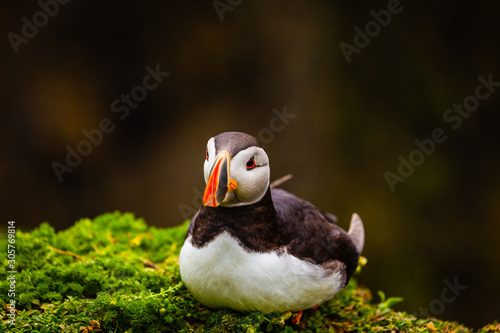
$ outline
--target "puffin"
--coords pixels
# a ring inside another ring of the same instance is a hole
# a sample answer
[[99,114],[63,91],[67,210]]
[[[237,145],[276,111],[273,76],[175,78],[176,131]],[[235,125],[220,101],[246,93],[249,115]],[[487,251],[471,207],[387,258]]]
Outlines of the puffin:
[[192,218],[179,257],[180,276],[186,288],[201,304],[214,309],[228,308],[245,313],[257,311],[264,313],[298,312],[295,323],[299,323],[302,310],[316,307],[328,300],[345,287],[356,269],[365,240],[363,223],[355,212],[352,216],[348,233],[337,225],[335,216],[319,209],[309,202],[271,185],[269,159],[264,147],[257,138],[243,132],[224,132],[208,140],[204,165],[204,175],[206,186],[202,200],[202,206]]

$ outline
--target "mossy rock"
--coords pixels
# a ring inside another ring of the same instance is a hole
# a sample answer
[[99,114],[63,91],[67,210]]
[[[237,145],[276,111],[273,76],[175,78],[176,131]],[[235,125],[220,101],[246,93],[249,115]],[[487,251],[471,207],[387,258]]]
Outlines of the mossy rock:
[[[28,233],[17,230],[15,234],[15,280],[15,320],[13,325],[8,315],[10,281],[3,278],[0,283],[0,294],[2,305],[0,332],[196,332],[280,332],[308,331],[355,332],[385,332],[390,331],[413,332],[473,332],[458,323],[426,318],[420,319],[403,312],[395,312],[391,308],[400,298],[387,298],[379,291],[376,302],[368,289],[358,286],[355,279],[331,301],[323,304],[316,310],[305,310],[299,325],[293,324],[291,320],[295,315],[289,312],[281,314],[262,314],[258,312],[243,314],[230,310],[212,310],[203,306],[191,296],[181,281],[179,272],[178,257],[185,235],[188,224],[166,229],[149,226],[141,219],[137,219],[130,213],[113,212],[91,219],[82,219],[66,230],[57,232],[47,223]],[[500,332],[500,324],[494,323],[481,328],[478,332]],[[10,269],[6,257],[0,268],[1,275],[5,277]],[[7,250],[7,238],[1,241],[3,251]]]

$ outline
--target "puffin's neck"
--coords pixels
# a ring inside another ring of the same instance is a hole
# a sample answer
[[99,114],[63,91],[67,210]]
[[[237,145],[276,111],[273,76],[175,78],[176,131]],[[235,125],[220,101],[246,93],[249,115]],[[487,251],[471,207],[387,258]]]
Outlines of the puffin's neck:
[[233,207],[202,207],[196,219],[192,235],[192,241],[195,246],[202,247],[207,244],[223,232],[227,232],[241,243],[248,251],[267,252],[283,245],[277,238],[279,225],[278,217],[272,199],[269,187],[267,191],[261,200],[253,204]]

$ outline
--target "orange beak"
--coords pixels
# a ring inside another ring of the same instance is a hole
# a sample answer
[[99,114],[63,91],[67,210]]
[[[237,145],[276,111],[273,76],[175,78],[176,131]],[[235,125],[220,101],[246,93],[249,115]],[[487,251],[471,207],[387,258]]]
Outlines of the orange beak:
[[224,199],[228,191],[232,191],[236,189],[237,185],[236,181],[230,178],[229,168],[230,166],[230,156],[228,152],[223,151],[218,154],[210,172],[203,198],[202,203],[204,206],[215,207],[219,206]]

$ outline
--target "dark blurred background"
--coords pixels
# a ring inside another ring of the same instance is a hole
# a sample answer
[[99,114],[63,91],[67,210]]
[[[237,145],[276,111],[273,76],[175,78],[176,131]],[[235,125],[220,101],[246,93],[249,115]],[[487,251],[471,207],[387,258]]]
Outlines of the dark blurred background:
[[[0,106],[2,115],[0,145],[1,221],[15,219],[17,227],[28,231],[46,220],[59,229],[67,228],[77,220],[116,210],[131,211],[152,225],[164,227],[179,225],[199,204],[204,185],[202,171],[206,140],[224,130],[244,131],[264,139],[271,161],[272,179],[291,173],[295,176],[282,187],[339,217],[339,224],[346,229],[352,212],[361,214],[367,233],[364,254],[369,261],[358,282],[405,300],[396,308],[422,316],[429,315],[478,327],[499,318],[500,206],[499,87],[455,129],[442,118],[446,111],[476,92],[480,76],[500,82],[500,3],[493,1],[402,1],[398,7],[395,1],[348,2],[308,1],[216,1],[190,2],[70,2],[58,5],[52,0],[45,6],[51,15],[39,13],[44,8],[36,1],[3,2],[0,6],[1,52]],[[392,191],[383,173],[398,173],[399,155],[407,159],[417,147],[413,140],[430,138],[434,128],[442,128],[448,138],[402,182],[397,182]],[[364,31],[366,24],[375,19],[371,13],[389,9],[400,11],[379,31],[372,23],[370,43],[350,54],[349,64],[340,48],[342,41],[355,47],[356,26]],[[87,153],[78,165],[63,173],[60,182],[53,168],[54,161],[66,165],[67,146]],[[141,88],[148,67],[170,73],[150,92]],[[91,132],[107,117],[113,130],[93,138],[101,143],[89,149],[83,130]],[[129,108],[121,96],[133,92],[140,101]],[[454,299],[445,282],[460,285]],[[289,115],[285,122],[272,120],[285,112]]]

